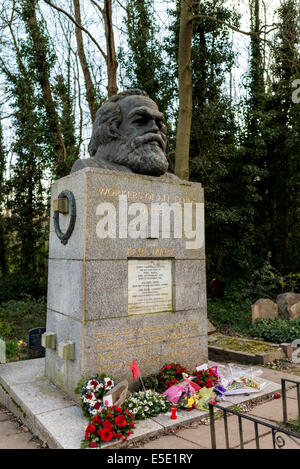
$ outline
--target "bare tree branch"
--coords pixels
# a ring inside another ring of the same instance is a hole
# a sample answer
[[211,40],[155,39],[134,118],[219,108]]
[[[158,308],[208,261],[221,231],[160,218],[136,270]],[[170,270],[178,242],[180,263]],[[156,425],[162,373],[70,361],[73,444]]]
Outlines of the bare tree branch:
[[81,25],[77,23],[77,22],[68,12],[57,6],[48,0],[44,0],[48,5],[67,16],[76,26],[78,28],[85,32],[96,46],[97,48],[100,52],[105,60],[106,62],[107,60],[107,56],[104,51],[88,30]]

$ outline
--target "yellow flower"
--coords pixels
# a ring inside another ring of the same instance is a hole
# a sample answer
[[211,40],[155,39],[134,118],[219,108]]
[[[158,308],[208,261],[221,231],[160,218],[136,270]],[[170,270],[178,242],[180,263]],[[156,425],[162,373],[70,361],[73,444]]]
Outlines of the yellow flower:
[[188,407],[192,407],[192,405],[193,405],[195,401],[193,397],[190,397],[188,400]]

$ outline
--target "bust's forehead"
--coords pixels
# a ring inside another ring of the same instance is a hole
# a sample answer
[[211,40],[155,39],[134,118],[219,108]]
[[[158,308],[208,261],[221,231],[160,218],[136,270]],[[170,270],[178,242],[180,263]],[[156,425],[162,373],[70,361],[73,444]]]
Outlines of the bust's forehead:
[[144,107],[150,109],[154,111],[158,111],[158,107],[156,103],[151,99],[149,97],[136,95],[132,95],[125,98],[120,101],[120,106],[122,113],[123,114],[127,114],[132,111],[135,109],[133,108],[139,108]]

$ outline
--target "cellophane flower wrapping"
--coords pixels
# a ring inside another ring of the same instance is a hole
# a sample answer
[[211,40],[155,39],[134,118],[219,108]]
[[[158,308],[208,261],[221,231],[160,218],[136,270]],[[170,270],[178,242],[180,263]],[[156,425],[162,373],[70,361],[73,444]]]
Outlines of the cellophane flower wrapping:
[[245,367],[233,364],[230,364],[226,366],[220,366],[219,368],[220,384],[226,388],[226,392],[224,393],[224,397],[232,395],[255,393],[259,392],[264,388],[266,383],[258,377],[262,374],[262,370],[252,367]]
[[190,396],[200,389],[200,386],[195,383],[190,379],[186,378],[178,384],[172,386],[165,391],[162,395],[166,397],[171,403],[176,404],[180,401],[179,400],[184,396],[182,395]]

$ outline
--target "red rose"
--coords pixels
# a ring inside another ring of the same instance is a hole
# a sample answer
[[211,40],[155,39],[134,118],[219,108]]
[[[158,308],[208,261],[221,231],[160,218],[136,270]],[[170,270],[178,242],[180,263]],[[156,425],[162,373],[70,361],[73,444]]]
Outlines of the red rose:
[[92,379],[91,384],[95,389],[97,387],[99,383],[97,381],[93,380]]
[[100,403],[98,402],[96,402],[94,406],[94,409],[98,410],[100,407]]
[[103,428],[108,428],[112,430],[113,426],[111,422],[107,419],[103,422]]
[[89,446],[92,448],[94,448],[98,446],[99,445],[95,442],[90,442]]
[[129,422],[130,427],[133,428],[134,428],[134,423],[133,422]]
[[210,388],[213,386],[213,380],[212,379],[208,379],[207,382],[207,387]]
[[122,433],[117,433],[116,436],[119,441],[122,437]]
[[109,386],[111,386],[112,385],[112,381],[108,381],[107,384]]
[[92,423],[95,424],[97,423],[100,424],[102,423],[102,419],[100,418],[98,414],[94,416],[92,420]]
[[120,415],[118,416],[114,419],[115,423],[118,427],[125,427],[127,423],[126,420],[126,419],[124,415]]
[[109,441],[113,438],[113,434],[112,431],[108,428],[104,428],[101,432],[101,437],[102,441],[107,442],[105,441]]
[[85,398],[86,396],[86,399],[91,400],[92,398],[92,394],[86,394]]
[[96,428],[94,425],[90,424],[89,424],[86,430],[88,432],[92,434],[95,432]]

